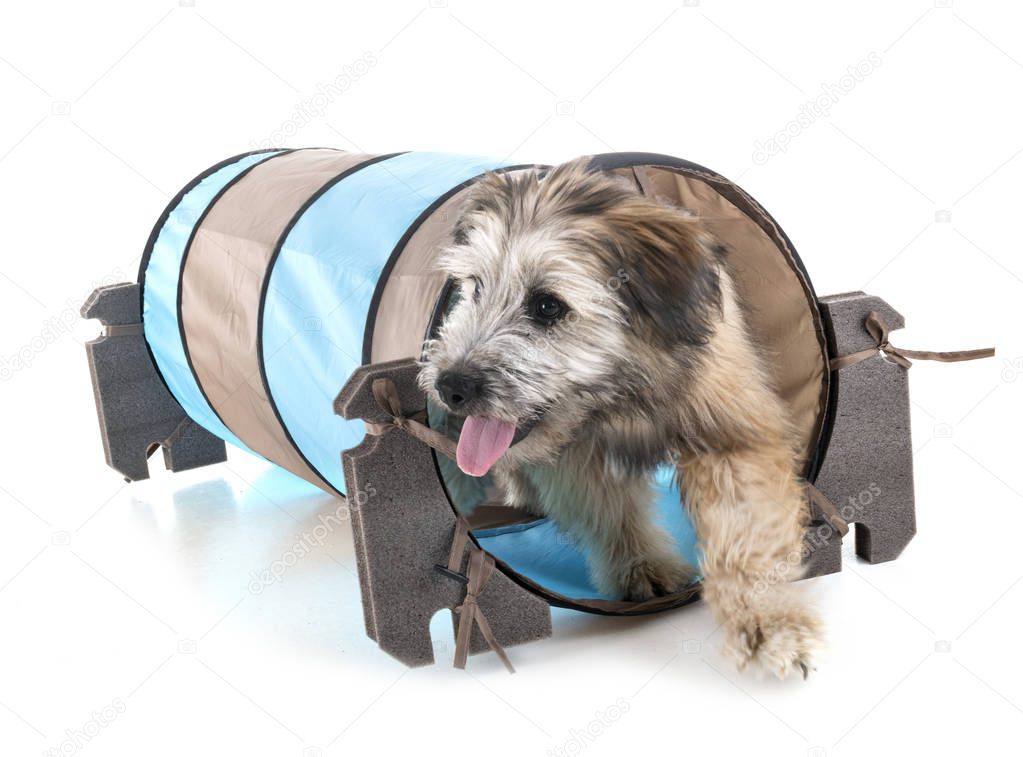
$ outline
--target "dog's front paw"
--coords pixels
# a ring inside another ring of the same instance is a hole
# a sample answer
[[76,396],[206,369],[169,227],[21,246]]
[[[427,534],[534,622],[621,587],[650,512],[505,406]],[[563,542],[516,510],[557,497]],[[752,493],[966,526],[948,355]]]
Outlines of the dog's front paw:
[[695,570],[676,554],[666,554],[660,556],[648,558],[640,561],[627,570],[622,582],[622,592],[626,600],[639,601],[675,593],[685,588],[696,576]]
[[817,614],[794,596],[774,597],[750,607],[724,623],[726,635],[723,650],[741,672],[751,664],[782,679],[795,672],[805,679],[814,668],[814,658],[823,643],[823,626]]

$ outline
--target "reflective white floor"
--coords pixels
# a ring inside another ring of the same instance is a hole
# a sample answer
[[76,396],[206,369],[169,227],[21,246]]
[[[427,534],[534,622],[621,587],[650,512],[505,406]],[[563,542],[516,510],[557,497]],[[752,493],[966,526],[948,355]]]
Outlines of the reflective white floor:
[[[829,656],[808,683],[763,681],[730,672],[714,654],[715,628],[702,605],[643,619],[603,618],[556,611],[553,639],[509,650],[519,672],[510,677],[491,655],[473,657],[466,673],[453,670],[450,626],[441,616],[434,620],[439,665],[410,671],[379,651],[365,635],[349,530],[316,528],[338,503],[278,469],[233,450],[228,464],[171,476],[154,457],[152,480],[127,486],[103,464],[85,363],[78,340],[90,333],[84,326],[40,355],[38,365],[7,382],[2,397],[8,431],[2,438],[3,475],[0,514],[0,739],[3,755],[87,749],[96,754],[229,753],[295,755],[340,754],[410,741],[443,750],[457,731],[489,745],[494,753],[612,753],[663,741],[665,727],[703,745],[723,737],[733,748],[775,753],[861,754],[881,741],[891,750],[994,749],[1023,723],[1023,672],[1017,640],[1023,589],[1018,583],[1019,479],[1010,455],[984,429],[1020,407],[1016,385],[1003,381],[971,411],[984,392],[947,400],[951,419],[968,413],[953,434],[924,408],[936,399],[923,391],[916,417],[920,535],[894,564],[871,566],[850,560],[844,573],[806,582],[823,607],[833,641]],[[976,386],[997,380],[997,366],[961,366],[959,378]],[[913,367],[925,385],[943,382],[941,368]],[[513,741],[494,736],[513,730]]]

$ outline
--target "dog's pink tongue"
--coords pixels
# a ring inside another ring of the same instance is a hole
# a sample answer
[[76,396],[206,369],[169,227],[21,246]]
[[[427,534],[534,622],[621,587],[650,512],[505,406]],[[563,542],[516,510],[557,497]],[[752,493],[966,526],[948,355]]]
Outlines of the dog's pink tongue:
[[467,416],[461,430],[457,446],[456,460],[460,469],[469,475],[478,477],[485,475],[510,446],[516,430],[515,424],[509,422],[480,416]]

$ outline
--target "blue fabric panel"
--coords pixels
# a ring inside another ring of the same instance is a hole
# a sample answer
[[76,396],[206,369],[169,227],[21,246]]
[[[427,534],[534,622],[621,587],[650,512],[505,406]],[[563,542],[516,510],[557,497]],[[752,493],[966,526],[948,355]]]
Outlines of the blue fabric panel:
[[332,413],[333,399],[361,360],[364,333],[371,299],[385,263],[408,227],[434,200],[466,180],[507,163],[485,158],[448,154],[419,152],[399,155],[359,169],[330,188],[303,213],[287,236],[272,270],[263,313],[263,357],[269,390],[288,431],[313,468],[338,491],[345,492],[339,453],[360,443],[365,431],[361,421],[347,421]]
[[[593,586],[589,577],[586,549],[561,530],[550,520],[543,519],[526,524],[474,531],[482,547],[516,571],[549,590],[573,599],[620,599],[604,595]],[[681,496],[673,481],[672,468],[665,466],[658,470],[656,482],[658,521],[673,537],[680,552],[691,565],[698,565],[699,554],[694,528],[682,504]]]
[[187,243],[197,221],[220,190],[246,169],[280,152],[276,151],[245,156],[209,175],[183,196],[172,210],[157,237],[145,273],[145,284],[143,292],[143,313],[144,333],[162,377],[177,401],[192,419],[217,436],[241,448],[251,452],[219,419],[203,395],[188,365],[180,332],[177,308],[177,299],[181,266]]

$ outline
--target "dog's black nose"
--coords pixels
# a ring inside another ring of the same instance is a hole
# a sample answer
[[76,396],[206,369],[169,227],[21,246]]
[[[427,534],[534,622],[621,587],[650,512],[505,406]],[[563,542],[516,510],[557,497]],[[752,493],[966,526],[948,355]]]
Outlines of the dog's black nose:
[[450,371],[444,371],[438,378],[436,384],[437,391],[446,404],[453,410],[460,408],[479,396],[481,389],[481,382],[479,378],[465,373]]

